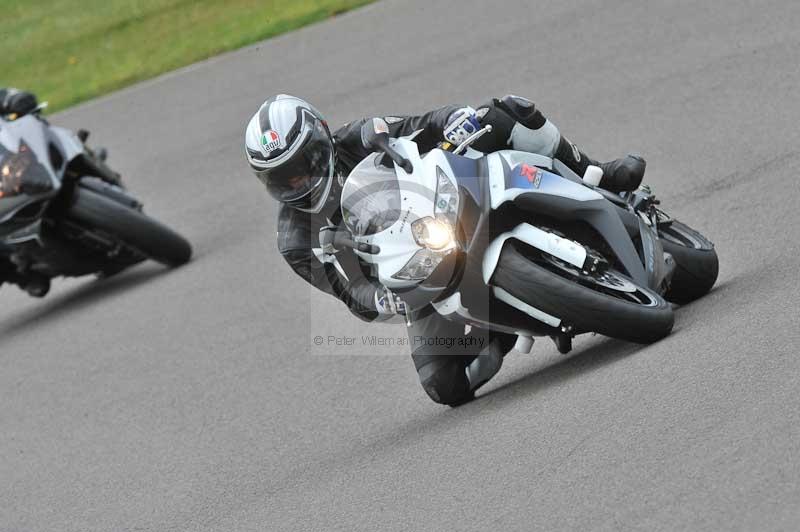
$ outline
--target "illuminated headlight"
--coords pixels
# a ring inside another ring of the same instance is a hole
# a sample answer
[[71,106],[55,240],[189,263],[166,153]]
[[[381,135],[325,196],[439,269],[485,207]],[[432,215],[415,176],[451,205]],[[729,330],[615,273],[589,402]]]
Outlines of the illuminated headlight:
[[429,277],[447,255],[451,253],[456,247],[456,243],[452,226],[446,220],[430,217],[424,217],[412,223],[411,228],[415,241],[424,248],[417,251],[403,268],[392,277],[403,280],[423,280]]
[[0,168],[0,198],[6,198],[18,195],[20,193],[22,184],[21,173],[14,171],[9,164],[3,164]]
[[430,216],[419,219],[411,224],[411,230],[416,243],[424,248],[417,251],[398,273],[391,276],[396,279],[414,281],[419,281],[427,279],[446,257],[458,247],[454,229],[457,219],[459,197],[457,189],[441,168],[437,167],[437,184],[434,202],[434,217]]
[[417,243],[424,247],[434,251],[443,251],[455,248],[455,241],[453,228],[446,220],[438,218],[426,217],[413,222],[411,226],[412,233]]

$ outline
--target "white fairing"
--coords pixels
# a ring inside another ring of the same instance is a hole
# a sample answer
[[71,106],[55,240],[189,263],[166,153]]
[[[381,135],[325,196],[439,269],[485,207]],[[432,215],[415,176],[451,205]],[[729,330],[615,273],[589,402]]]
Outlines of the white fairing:
[[[487,155],[489,171],[491,202],[492,209],[496,209],[505,202],[512,201],[522,193],[532,193],[531,189],[515,188],[506,188],[505,174],[503,166],[503,161],[510,167],[525,163],[542,168],[553,169],[553,162],[551,158],[535,154],[509,150],[504,150]],[[572,186],[573,183],[564,181],[563,186],[559,186],[556,195],[579,201],[587,201],[603,199],[602,195],[584,186]]]
[[[393,278],[422,247],[415,241],[411,229],[411,224],[421,218],[435,216],[435,199],[437,187],[437,167],[441,169],[456,187],[452,169],[443,153],[438,150],[430,151],[424,158],[420,157],[416,143],[406,139],[395,139],[391,141],[393,148],[410,160],[413,166],[413,172],[409,175],[400,166],[395,167],[401,193],[400,218],[388,228],[374,235],[358,238],[359,241],[379,246],[381,250],[379,255],[356,252],[366,263],[376,264],[379,282],[390,288],[400,288],[414,286],[419,282]],[[363,163],[372,164],[365,160],[352,172],[356,172]]]
[[501,234],[488,246],[483,258],[483,280],[488,284],[496,268],[503,246],[508,239],[514,239],[518,240],[580,268],[584,265],[586,258],[586,251],[584,247],[575,242],[542,230],[524,222],[511,231]]
[[494,295],[500,300],[508,304],[545,323],[554,327],[558,327],[561,323],[560,319],[535,308],[521,300],[499,287],[494,287],[493,290]]
[[[421,157],[415,143],[407,139],[391,140],[392,147],[412,163],[413,171],[407,174],[399,165],[394,168],[400,191],[400,215],[391,225],[372,235],[357,237],[357,240],[380,247],[380,254],[356,252],[363,261],[374,265],[379,282],[390,288],[403,288],[415,286],[418,282],[394,278],[422,248],[412,235],[411,224],[422,217],[435,217],[438,167],[456,187],[453,169],[443,151],[434,150]],[[535,193],[566,197],[579,201],[602,199],[601,194],[568,180],[552,179],[543,180],[539,188],[506,188],[506,168],[513,168],[522,163],[548,169],[553,169],[553,160],[545,156],[510,150],[487,154],[491,207],[494,209],[524,193]],[[584,266],[587,252],[580,244],[522,222],[512,230],[497,237],[488,247],[482,259],[482,276],[487,285],[495,270],[503,245],[509,239],[515,239],[580,268]],[[528,337],[535,335],[530,331],[519,331],[500,323],[486,323],[473,317],[462,304],[460,292],[432,305],[438,313],[451,320]],[[562,323],[559,317],[550,315],[517,298],[505,291],[495,287],[493,292],[495,297],[540,321],[555,327]],[[375,172],[377,158],[363,161],[353,172]],[[466,155],[471,158],[479,158],[483,154],[470,149]]]
[[493,330],[526,337],[530,337],[534,335],[533,331],[520,330],[497,323],[489,323],[478,319],[471,315],[468,309],[462,305],[460,291],[441,301],[431,304],[439,314],[453,321],[460,321],[488,330]]

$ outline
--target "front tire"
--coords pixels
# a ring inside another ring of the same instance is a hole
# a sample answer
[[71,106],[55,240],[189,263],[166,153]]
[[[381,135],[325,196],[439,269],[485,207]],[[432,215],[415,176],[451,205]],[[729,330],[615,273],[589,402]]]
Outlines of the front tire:
[[[607,336],[637,343],[652,343],[671,333],[674,322],[674,315],[670,305],[659,295],[648,289],[636,286],[639,302],[624,299],[587,286],[534,262],[524,251],[534,249],[510,240],[504,246],[490,284],[506,291],[515,297],[553,316],[560,318],[563,324],[567,324],[582,332],[596,332]],[[608,270],[608,274],[633,286],[629,280],[614,270]]]
[[66,216],[86,226],[105,232],[137,250],[151,259],[171,267],[177,267],[189,261],[192,254],[192,248],[187,240],[169,228],[139,211],[119,203],[101,194],[82,187],[77,187],[74,202]]
[[676,268],[669,289],[664,296],[667,300],[680,304],[688,303],[697,299],[709,292],[717,280],[719,269],[718,258],[713,244],[701,234],[683,223],[674,220],[669,224],[659,228],[659,235],[664,251],[670,253],[675,260]]

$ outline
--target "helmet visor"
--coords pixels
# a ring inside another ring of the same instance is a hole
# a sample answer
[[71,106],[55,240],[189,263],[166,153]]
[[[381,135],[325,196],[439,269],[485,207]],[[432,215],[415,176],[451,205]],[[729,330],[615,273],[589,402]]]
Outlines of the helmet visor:
[[266,186],[269,193],[277,200],[296,207],[309,208],[317,203],[333,173],[333,151],[332,142],[325,128],[320,122],[316,122],[305,142],[287,159],[275,167],[259,173],[259,177]]

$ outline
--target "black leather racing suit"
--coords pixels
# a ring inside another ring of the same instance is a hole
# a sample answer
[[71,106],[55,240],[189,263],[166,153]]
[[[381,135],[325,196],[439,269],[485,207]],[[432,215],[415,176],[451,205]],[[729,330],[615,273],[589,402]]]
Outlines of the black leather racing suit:
[[[295,272],[315,287],[340,299],[357,316],[366,321],[376,320],[375,293],[379,285],[363,273],[354,254],[346,251],[339,254],[338,259],[349,279],[342,279],[331,265],[325,265],[317,259],[313,249],[320,248],[319,232],[322,227],[340,222],[339,192],[333,194],[321,214],[309,214],[285,205],[280,209],[278,225],[278,249]],[[500,342],[503,354],[512,348],[515,337],[479,330],[473,327],[469,335],[470,341],[464,342],[464,326],[444,319],[435,313],[425,313],[427,317],[414,320],[408,330],[413,359],[423,387],[435,402],[450,404],[459,403],[472,394],[464,367],[492,342]],[[510,96],[494,100],[476,109],[479,121],[493,125],[493,130],[472,146],[479,151],[490,152],[512,148],[558,158],[581,175],[592,160],[581,153],[526,99]],[[450,114],[463,106],[446,106],[419,116],[385,117],[392,137],[407,136],[419,131],[415,139],[421,153],[431,150],[444,140],[443,131]],[[371,152],[362,146],[361,127],[369,118],[351,122],[334,132],[338,187],[355,166]]]

